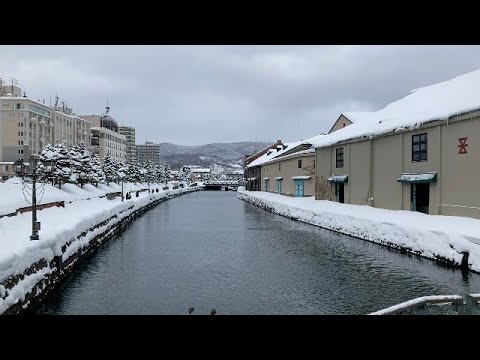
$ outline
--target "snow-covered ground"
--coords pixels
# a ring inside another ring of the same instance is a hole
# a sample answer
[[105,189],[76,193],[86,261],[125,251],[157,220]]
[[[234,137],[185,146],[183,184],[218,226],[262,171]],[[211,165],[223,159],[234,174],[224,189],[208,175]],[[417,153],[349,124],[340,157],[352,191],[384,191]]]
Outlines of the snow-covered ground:
[[[113,183],[105,184],[100,184],[96,187],[90,184],[85,184],[82,188],[74,184],[67,183],[62,185],[60,190],[57,186],[47,184],[43,189],[43,185],[37,185],[37,204],[43,204],[53,202],[63,201],[67,202],[95,197],[103,196],[107,193],[117,192],[121,192],[121,185]],[[22,192],[22,180],[18,178],[12,178],[4,183],[0,183],[0,216],[5,214],[14,212],[18,208],[30,206],[30,204],[25,198]],[[141,189],[148,189],[148,184],[134,183],[124,183],[124,193]],[[31,196],[27,195],[31,192],[31,184],[27,184],[26,195],[27,199],[31,202]],[[161,190],[164,184],[155,184],[149,186],[152,188],[158,188]],[[170,184],[170,189],[173,187]]]
[[[31,233],[31,212],[27,212],[10,217],[0,218],[0,282],[10,276],[20,274],[34,263],[42,259],[51,260],[56,255],[62,255],[61,249],[64,244],[70,243],[62,256],[64,261],[80,248],[88,244],[88,241],[128,215],[151,202],[171,194],[176,194],[196,190],[198,188],[183,188],[162,190],[162,186],[149,185],[153,188],[160,188],[158,193],[141,192],[137,198],[134,194],[131,199],[122,202],[120,197],[111,200],[92,196],[121,190],[120,186],[112,184],[111,186],[99,185],[99,189],[88,188],[80,189],[74,185],[64,187],[58,192],[51,191],[49,201],[69,200],[73,202],[65,203],[65,208],[59,207],[48,208],[37,212],[37,219],[41,222],[40,241],[30,241],[29,237]],[[33,281],[31,276],[23,279],[10,291],[4,299],[6,289],[0,285],[0,314],[7,308],[29,292],[38,279]],[[124,184],[124,191],[147,189],[148,184]],[[93,231],[89,231],[84,237],[77,239],[79,235],[96,225],[109,219],[107,223]],[[6,184],[11,191],[21,191],[21,184]],[[2,196],[2,206],[6,205]],[[38,277],[44,275],[32,274]],[[118,216],[112,219],[114,215]]]
[[239,198],[270,209],[275,213],[307,223],[370,241],[398,248],[406,249],[410,252],[432,259],[448,259],[458,264],[462,262],[463,252],[469,252],[469,269],[480,273],[480,220],[469,218],[435,215],[429,215],[416,212],[391,210],[332,202],[321,200],[316,200],[312,197],[298,198],[289,197],[272,193],[247,191],[240,187],[237,194]]

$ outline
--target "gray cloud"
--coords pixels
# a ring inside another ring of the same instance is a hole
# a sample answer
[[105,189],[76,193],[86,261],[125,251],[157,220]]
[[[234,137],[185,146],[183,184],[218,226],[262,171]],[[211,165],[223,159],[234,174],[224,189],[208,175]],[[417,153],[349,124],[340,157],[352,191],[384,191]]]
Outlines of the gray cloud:
[[187,144],[255,140],[281,139],[291,141],[309,137],[327,131],[342,111],[367,111],[382,108],[388,103],[406,95],[411,89],[428,85],[480,68],[480,46],[210,46],[98,46],[0,46],[0,69],[5,80],[10,76],[18,78],[30,97],[49,101],[56,93],[80,114],[102,113],[108,96],[112,113],[120,123],[136,126],[138,143],[146,140]]

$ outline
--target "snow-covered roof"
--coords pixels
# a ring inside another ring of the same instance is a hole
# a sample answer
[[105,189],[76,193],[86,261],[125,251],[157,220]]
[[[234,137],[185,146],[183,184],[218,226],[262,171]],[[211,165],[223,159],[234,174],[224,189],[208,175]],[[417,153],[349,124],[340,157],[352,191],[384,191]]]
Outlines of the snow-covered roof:
[[210,173],[211,171],[211,169],[207,168],[192,168],[191,171],[191,173]]
[[[313,148],[309,149],[297,152],[283,156],[279,157],[276,157],[273,159],[264,163],[264,164],[268,164],[277,162],[292,158],[306,156],[315,154],[315,150],[316,149]],[[301,143],[305,143],[305,140],[304,142]]]
[[[49,108],[49,110],[54,110],[52,106],[47,105],[43,103],[32,99],[27,97],[23,97],[7,96],[0,96],[0,100],[28,100],[39,105]],[[20,110],[24,110],[26,109],[22,109]]]
[[326,136],[319,135],[310,139],[314,147],[330,146],[341,141],[364,137],[376,137],[397,130],[403,130],[414,129],[427,122],[438,120],[446,120],[452,116],[480,109],[480,70],[471,72],[440,83],[412,90],[409,95],[389,104],[384,108],[375,112],[350,112],[342,114],[350,120],[354,123]]
[[246,168],[261,165],[273,159],[274,158],[279,156],[297,146],[300,145],[306,141],[298,141],[296,142],[287,143],[283,144],[287,147],[277,150],[273,149],[274,150],[269,151],[255,160],[251,163],[246,166]]

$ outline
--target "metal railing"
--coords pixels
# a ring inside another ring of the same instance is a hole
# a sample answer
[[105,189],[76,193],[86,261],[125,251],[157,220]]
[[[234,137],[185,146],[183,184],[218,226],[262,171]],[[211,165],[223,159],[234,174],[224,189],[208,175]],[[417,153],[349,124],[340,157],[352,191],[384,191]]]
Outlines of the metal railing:
[[480,294],[466,294],[465,298],[460,295],[446,295],[426,296],[413,299],[369,314],[370,315],[480,315]]

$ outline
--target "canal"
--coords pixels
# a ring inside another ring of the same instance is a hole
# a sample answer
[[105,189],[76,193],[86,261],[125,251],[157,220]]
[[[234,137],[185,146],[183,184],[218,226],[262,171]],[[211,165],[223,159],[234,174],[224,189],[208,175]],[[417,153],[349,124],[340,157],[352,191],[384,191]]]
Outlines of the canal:
[[480,276],[475,274],[464,275],[458,270],[444,268],[431,261],[410,256],[370,243],[275,215],[236,198],[236,192],[199,191],[162,203],[138,219],[118,238],[106,244],[39,310],[38,314],[188,314],[188,309],[194,307],[194,314],[210,314],[211,309],[215,309],[217,314],[366,314],[420,296],[442,294],[480,293]]

